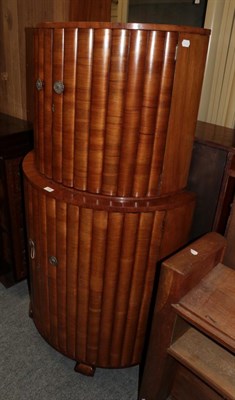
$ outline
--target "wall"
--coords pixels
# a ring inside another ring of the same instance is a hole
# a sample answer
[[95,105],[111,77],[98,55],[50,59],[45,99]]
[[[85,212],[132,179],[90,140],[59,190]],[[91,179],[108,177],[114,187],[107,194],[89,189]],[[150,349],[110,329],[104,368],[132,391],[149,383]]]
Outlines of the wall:
[[47,21],[92,20],[110,20],[111,12],[111,0],[6,0],[0,0],[0,101],[0,112],[24,119],[33,120],[33,107],[32,86],[34,83],[32,79],[33,61],[33,54],[32,31],[30,28],[35,27],[38,22]]
[[[0,112],[24,119],[32,119],[31,110],[31,101],[27,107],[26,94],[26,83],[32,74],[30,72],[31,65],[27,65],[27,76],[26,73],[26,40],[25,27],[34,27],[38,22],[50,20],[68,20],[69,16],[69,2],[66,0],[11,0],[0,0],[0,58]],[[33,55],[33,50],[30,44],[29,49],[31,54],[28,54],[28,60],[32,59]]]
[[121,22],[126,23],[128,19],[128,8],[129,4],[128,0],[111,0],[111,21],[114,22]]
[[200,0],[199,4],[195,4],[192,0],[129,0],[128,21],[133,22],[140,21],[148,23],[171,24],[182,25],[197,26],[201,27],[203,24],[205,15],[205,11],[207,0]]
[[205,27],[211,29],[211,36],[206,66],[199,113],[199,120],[223,126],[234,129],[235,127],[235,0],[208,0],[205,23]]

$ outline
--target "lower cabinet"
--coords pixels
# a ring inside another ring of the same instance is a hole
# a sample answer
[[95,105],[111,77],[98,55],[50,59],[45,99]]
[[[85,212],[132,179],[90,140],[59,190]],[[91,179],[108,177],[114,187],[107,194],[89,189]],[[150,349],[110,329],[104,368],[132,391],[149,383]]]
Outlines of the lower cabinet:
[[25,196],[30,264],[30,289],[32,317],[38,330],[51,345],[67,356],[77,361],[76,369],[89,374],[93,372],[95,367],[109,367],[116,368],[134,365],[140,362],[144,341],[157,261],[175,251],[187,241],[194,208],[195,199],[193,193],[183,192],[166,197],[149,199],[128,199],[97,195],[66,188],[59,184],[49,180],[38,173],[34,165],[34,154],[30,152],[25,159],[23,165],[25,180]]

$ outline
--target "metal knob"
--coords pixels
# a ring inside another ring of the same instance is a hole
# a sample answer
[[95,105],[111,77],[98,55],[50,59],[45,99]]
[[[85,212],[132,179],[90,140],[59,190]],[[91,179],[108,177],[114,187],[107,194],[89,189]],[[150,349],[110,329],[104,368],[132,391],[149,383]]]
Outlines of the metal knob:
[[43,89],[44,83],[39,77],[36,82],[36,87],[38,91],[42,90]]
[[57,81],[55,82],[54,83],[53,88],[56,93],[59,94],[63,93],[64,89],[64,85],[62,81]]
[[54,266],[57,266],[58,265],[58,261],[56,257],[54,256],[50,256],[49,259],[50,264]]

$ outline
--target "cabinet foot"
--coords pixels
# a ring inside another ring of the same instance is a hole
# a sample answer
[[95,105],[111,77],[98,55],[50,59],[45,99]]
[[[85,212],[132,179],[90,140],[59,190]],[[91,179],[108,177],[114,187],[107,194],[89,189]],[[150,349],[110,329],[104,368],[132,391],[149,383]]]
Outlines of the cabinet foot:
[[87,376],[94,376],[95,370],[96,369],[95,367],[81,362],[77,362],[74,368],[75,372],[77,372]]

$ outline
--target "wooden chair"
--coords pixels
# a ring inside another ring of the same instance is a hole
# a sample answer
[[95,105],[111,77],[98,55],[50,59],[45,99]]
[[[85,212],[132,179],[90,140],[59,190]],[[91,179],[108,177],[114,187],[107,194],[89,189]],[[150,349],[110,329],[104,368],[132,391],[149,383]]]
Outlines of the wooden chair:
[[161,400],[166,399],[189,400],[202,400],[235,399],[235,359],[234,355],[235,345],[235,270],[222,264],[226,243],[225,238],[216,233],[209,233],[162,263],[158,292],[147,355],[140,384],[140,400]]

